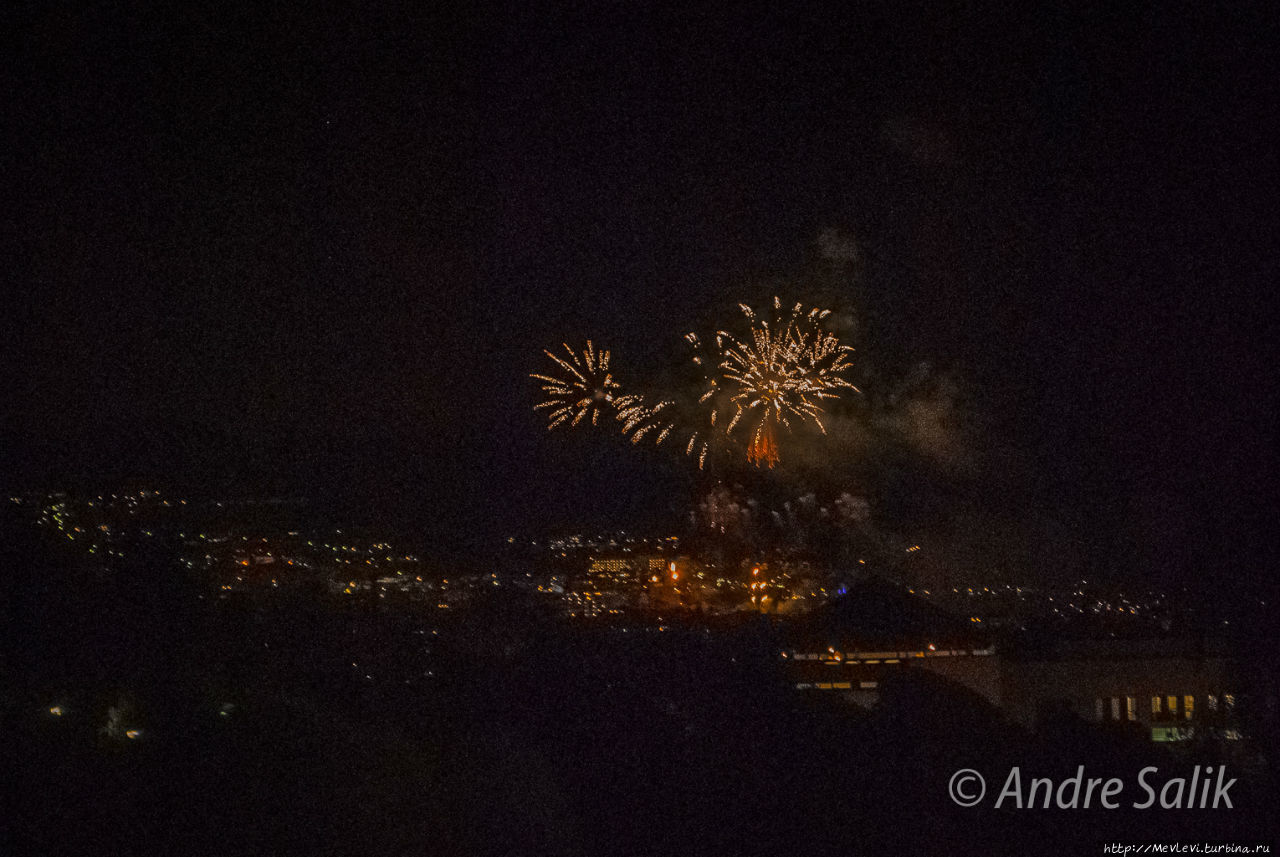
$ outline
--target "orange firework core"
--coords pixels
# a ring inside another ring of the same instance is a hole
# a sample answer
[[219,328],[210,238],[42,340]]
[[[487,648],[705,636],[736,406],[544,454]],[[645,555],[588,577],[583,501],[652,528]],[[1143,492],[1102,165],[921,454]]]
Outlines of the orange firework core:
[[773,468],[779,460],[778,448],[772,419],[766,417],[761,425],[755,433],[748,449],[748,460],[757,467],[763,465]]

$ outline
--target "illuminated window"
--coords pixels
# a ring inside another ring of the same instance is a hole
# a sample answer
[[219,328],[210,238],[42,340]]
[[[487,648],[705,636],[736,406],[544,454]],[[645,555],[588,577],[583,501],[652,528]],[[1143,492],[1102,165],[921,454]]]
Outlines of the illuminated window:
[[1136,721],[1137,717],[1136,710],[1136,698],[1133,696],[1126,696],[1126,716],[1128,721]]
[[1230,711],[1234,709],[1236,701],[1234,694],[1223,694],[1223,703],[1226,710]]
[[1111,720],[1116,721],[1120,720],[1120,700],[1117,696],[1110,698],[1110,714]]
[[1161,703],[1161,697],[1157,696],[1153,696],[1151,699],[1151,712],[1154,716],[1160,714],[1162,710]]
[[1176,715],[1177,711],[1177,697],[1174,695],[1168,695],[1166,698],[1166,712],[1171,715]]
[[1183,695],[1183,715],[1184,719],[1190,719],[1194,713],[1194,695]]
[[1218,697],[1214,694],[1207,694],[1207,707],[1209,711],[1218,711]]

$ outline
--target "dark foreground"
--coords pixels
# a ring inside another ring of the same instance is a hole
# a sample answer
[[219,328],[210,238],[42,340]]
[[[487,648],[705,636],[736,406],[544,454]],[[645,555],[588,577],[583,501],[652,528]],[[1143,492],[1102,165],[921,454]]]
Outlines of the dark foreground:
[[[341,611],[308,601],[263,607],[206,599],[157,575],[147,586],[63,580],[55,574],[56,555],[10,540],[12,624],[19,631],[6,703],[14,788],[8,853],[19,854],[1013,854],[1102,854],[1106,842],[1268,842],[1275,851],[1275,786],[1265,770],[1240,773],[1233,810],[1028,810],[957,807],[947,796],[948,778],[960,767],[982,771],[993,790],[1011,766],[1059,781],[1078,767],[1126,781],[1123,807],[1133,802],[1139,768],[1158,765],[1163,777],[1221,761],[1212,746],[1176,752],[1065,720],[1032,735],[1004,724],[987,705],[957,689],[909,675],[885,688],[881,702],[868,712],[787,689],[767,625],[714,635],[693,629],[594,631],[537,621],[516,601],[502,599],[445,623],[377,609]],[[139,728],[137,738],[102,733],[115,707],[119,727]]]

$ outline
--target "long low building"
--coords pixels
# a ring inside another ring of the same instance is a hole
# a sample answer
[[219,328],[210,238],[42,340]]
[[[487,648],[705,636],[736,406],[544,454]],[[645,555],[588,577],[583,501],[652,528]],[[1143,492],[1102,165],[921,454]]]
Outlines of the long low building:
[[1020,645],[1015,637],[989,635],[968,627],[927,604],[905,598],[886,584],[866,584],[845,599],[784,629],[787,646],[780,654],[788,681],[800,692],[837,692],[856,703],[867,707],[878,701],[882,683],[908,670],[925,670],[973,692],[1003,712],[1008,720],[1033,730],[1048,719],[1068,714],[1104,725],[1145,731],[1153,741],[1179,741],[1193,738],[1198,730],[1209,730],[1218,737],[1232,741],[1243,736],[1247,704],[1273,714],[1276,706],[1275,677],[1254,663],[1232,655],[1224,644],[1174,638],[1126,640],[1057,640],[1048,644]]

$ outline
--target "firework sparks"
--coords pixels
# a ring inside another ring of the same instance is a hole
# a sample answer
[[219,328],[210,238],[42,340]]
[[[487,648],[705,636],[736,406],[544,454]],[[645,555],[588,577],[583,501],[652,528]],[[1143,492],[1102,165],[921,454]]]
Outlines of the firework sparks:
[[609,371],[610,351],[596,351],[592,341],[588,340],[586,347],[579,355],[564,343],[565,358],[549,350],[543,352],[562,370],[559,376],[533,373],[529,376],[542,382],[541,390],[549,397],[535,406],[535,410],[548,409],[548,431],[567,422],[571,428],[589,419],[593,426],[599,425],[600,416],[632,407],[636,397],[620,395],[620,385]]
[[[684,443],[686,455],[697,458],[700,470],[705,468],[709,447],[710,434],[701,423],[703,406],[715,393],[716,379],[704,373],[703,382],[706,388],[696,405],[687,400],[679,402],[669,399],[662,399],[652,406],[639,397],[630,407],[619,412],[618,419],[623,422],[623,432],[629,436],[634,444],[651,437],[658,446],[674,435]],[[708,365],[700,353],[695,353],[694,364],[702,366]],[[687,338],[699,350],[696,334],[690,334]],[[713,414],[711,425],[715,422]]]
[[649,439],[659,446],[673,435],[681,439],[687,456],[697,456],[700,469],[704,469],[714,436],[730,437],[739,425],[748,428],[747,457],[753,464],[773,467],[780,459],[779,429],[792,429],[792,422],[811,422],[825,434],[823,401],[838,398],[844,389],[858,391],[845,377],[853,350],[820,325],[830,312],[796,303],[787,314],[775,296],[772,317],[764,320],[749,305],[740,305],[749,323],[749,334],[742,339],[722,330],[716,332],[713,346],[692,333],[685,337],[693,348],[692,363],[700,373],[700,386],[695,397],[677,400],[622,393],[609,368],[609,351],[596,351],[592,342],[579,354],[565,344],[563,354],[545,352],[561,371],[556,375],[534,374],[548,398],[534,407],[548,410],[548,429],[589,421],[599,426],[601,414],[614,416],[634,445]]
[[[647,405],[641,397],[635,396],[628,405],[619,411],[617,417],[623,424],[623,433],[630,436],[632,443],[638,443],[648,436],[652,436],[656,445],[660,445],[672,435],[678,433],[678,411],[673,401],[663,400],[652,406]],[[700,449],[699,462],[700,470],[705,466],[706,454],[706,444],[704,440],[700,445],[697,431],[690,435],[685,453],[691,455],[696,448]]]
[[[685,446],[685,454],[692,457],[696,451],[700,469],[704,469],[710,449],[711,440],[715,435],[719,417],[723,389],[718,368],[719,352],[706,348],[696,332],[686,334],[685,339],[693,349],[691,363],[699,374],[697,401],[678,411],[679,415],[683,416],[681,436],[687,439]],[[718,350],[723,344],[724,332],[718,332],[715,337],[715,346]],[[676,430],[676,424],[673,418],[669,428]]]
[[840,389],[858,390],[842,376],[850,367],[851,346],[841,345],[837,336],[822,329],[820,323],[830,312],[814,308],[805,313],[803,305],[797,302],[788,314],[783,314],[781,301],[775,297],[773,320],[762,319],[747,305],[740,306],[751,327],[750,336],[744,341],[722,331],[717,336],[722,358],[718,368],[725,385],[731,389],[730,401],[736,409],[725,430],[729,435],[739,423],[751,426],[747,457],[753,464],[773,467],[779,460],[778,427],[790,429],[792,420],[813,422],[825,435],[825,427],[821,418],[823,400],[838,398]]

